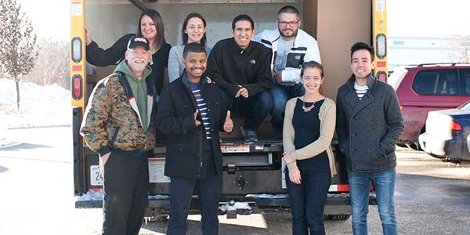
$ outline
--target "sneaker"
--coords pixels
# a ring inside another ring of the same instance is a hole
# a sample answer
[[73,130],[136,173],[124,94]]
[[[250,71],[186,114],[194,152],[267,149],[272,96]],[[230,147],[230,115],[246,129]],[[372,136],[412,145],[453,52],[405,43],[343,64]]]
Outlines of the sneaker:
[[258,141],[258,139],[256,131],[248,130],[246,130],[242,127],[240,127],[240,129],[241,133],[244,138],[245,142],[254,142]]

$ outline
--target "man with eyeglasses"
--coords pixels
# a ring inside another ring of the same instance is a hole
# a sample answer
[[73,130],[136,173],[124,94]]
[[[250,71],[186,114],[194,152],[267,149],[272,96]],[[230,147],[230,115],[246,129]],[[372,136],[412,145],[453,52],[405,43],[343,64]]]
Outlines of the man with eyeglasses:
[[274,105],[271,113],[273,126],[277,132],[276,138],[282,138],[283,116],[287,100],[294,97],[300,96],[304,94],[304,89],[300,82],[300,72],[303,63],[313,60],[321,64],[320,54],[317,42],[311,35],[300,29],[301,23],[299,11],[293,6],[288,5],[281,8],[278,12],[278,29],[266,30],[255,36],[253,40],[261,43],[272,50],[271,69],[272,69],[274,85],[270,92],[273,97]]

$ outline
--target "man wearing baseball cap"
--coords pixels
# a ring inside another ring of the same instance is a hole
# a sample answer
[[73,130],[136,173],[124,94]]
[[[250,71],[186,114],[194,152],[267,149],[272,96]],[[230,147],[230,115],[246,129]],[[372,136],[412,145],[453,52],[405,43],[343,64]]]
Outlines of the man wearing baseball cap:
[[137,47],[137,46],[141,46],[147,50],[147,51],[150,50],[149,43],[147,39],[142,37],[137,37],[135,36],[131,38],[128,43],[127,49],[131,49]]
[[153,151],[155,140],[155,126],[152,121],[155,89],[152,79],[147,79],[152,70],[148,64],[151,56],[147,39],[133,36],[128,43],[125,59],[119,63],[112,74],[100,80],[94,89],[87,107],[81,128],[81,133],[90,149],[99,154],[99,161],[104,177],[104,195],[103,207],[104,213],[103,234],[119,235],[124,234],[130,235],[139,233],[141,225],[148,202],[148,189],[149,181],[147,157]]

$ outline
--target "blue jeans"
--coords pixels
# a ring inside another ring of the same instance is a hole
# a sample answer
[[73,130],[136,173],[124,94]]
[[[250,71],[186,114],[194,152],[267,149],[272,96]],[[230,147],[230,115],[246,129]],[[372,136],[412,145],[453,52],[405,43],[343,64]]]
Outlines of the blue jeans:
[[377,172],[370,173],[348,172],[348,178],[350,187],[350,191],[352,210],[352,226],[354,235],[367,235],[367,221],[368,207],[370,183],[372,182],[375,188],[379,214],[381,220],[383,232],[384,235],[393,235],[397,234],[397,223],[394,210],[394,194],[396,175],[396,171],[394,167],[393,169]]
[[205,179],[195,179],[187,178],[171,177],[171,181],[170,185],[171,189],[170,210],[169,221],[167,231],[167,235],[185,235],[187,232],[187,219],[192,199],[192,195],[195,189],[197,188],[199,208],[201,212],[202,234],[207,235],[218,235],[218,209],[220,196],[222,188],[222,175],[217,175],[213,177]]
[[320,235],[325,234],[325,231],[323,219],[324,209],[331,180],[331,176],[329,172],[325,172],[301,171],[302,183],[300,184],[295,184],[290,181],[288,169],[286,170],[285,175],[287,190],[289,195],[289,199],[291,207],[292,219],[292,233],[295,235],[304,235],[311,234]]
[[247,98],[240,97],[238,98],[230,97],[225,93],[227,99],[231,101],[230,104],[230,108],[231,114],[235,117],[245,117],[244,130],[257,131],[263,120],[271,111],[273,106],[273,99],[270,93],[266,91],[255,94]]
[[282,132],[283,128],[284,114],[287,101],[291,98],[301,96],[304,94],[304,89],[302,84],[296,84],[291,86],[289,85],[283,85],[275,84],[271,90],[271,94],[273,98],[273,108],[271,113],[272,119],[272,124],[276,131]]

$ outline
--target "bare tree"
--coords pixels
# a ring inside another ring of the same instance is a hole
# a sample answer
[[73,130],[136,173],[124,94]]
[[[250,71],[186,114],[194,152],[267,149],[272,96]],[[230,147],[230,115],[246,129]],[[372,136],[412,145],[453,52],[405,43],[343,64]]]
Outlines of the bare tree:
[[451,42],[451,46],[456,50],[451,55],[452,58],[454,58],[453,61],[461,63],[470,63],[470,35],[463,35],[465,36],[457,35]]
[[20,96],[19,83],[22,76],[20,75],[27,75],[34,66],[35,61],[38,55],[38,47],[36,43],[37,37],[33,31],[33,27],[31,23],[28,19],[26,13],[21,10],[21,5],[15,0],[0,0],[0,22],[2,22],[0,26],[0,63],[3,69],[3,71],[14,79],[16,84],[17,100],[17,107],[19,110],[20,100]]
[[40,85],[49,85],[56,84],[67,89],[70,87],[69,72],[70,45],[67,41],[54,38],[38,38],[38,44],[40,48],[39,55],[34,67],[29,75],[26,76],[21,80],[26,81],[33,82]]

